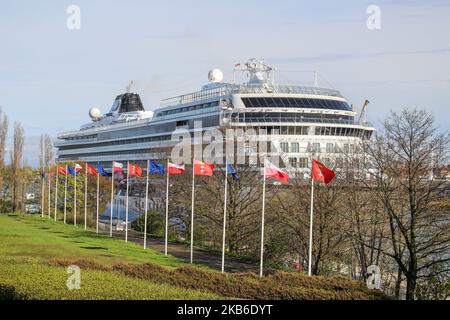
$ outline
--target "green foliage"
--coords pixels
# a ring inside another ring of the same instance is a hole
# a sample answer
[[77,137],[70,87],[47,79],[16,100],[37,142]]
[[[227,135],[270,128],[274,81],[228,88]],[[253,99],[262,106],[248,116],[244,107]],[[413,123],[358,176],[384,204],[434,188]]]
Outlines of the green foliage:
[[[224,274],[204,268],[188,265],[178,259],[150,250],[145,250],[132,243],[97,235],[91,230],[85,230],[44,218],[19,215],[6,216],[0,214],[0,298],[7,299],[214,299],[221,298],[266,299],[375,299],[386,298],[381,292],[368,290],[363,283],[344,278],[307,277],[297,273],[277,272],[260,279],[256,274],[247,273],[237,274]],[[76,265],[81,268],[81,290],[68,290],[66,286],[67,276],[65,266]]]
[[221,298],[216,295],[199,291],[181,288],[163,284],[158,284],[148,280],[135,279],[113,272],[81,268],[81,288],[77,290],[69,290],[66,285],[68,275],[65,268],[46,265],[33,258],[10,258],[0,257],[0,299],[64,299],[90,300],[109,299],[199,299],[214,299]]
[[[150,210],[149,209],[147,216],[147,233],[153,235],[159,236],[163,236],[164,234],[164,222],[162,218],[156,211]],[[141,215],[137,220],[133,221],[131,225],[132,229],[133,229],[140,232],[144,232],[145,220],[145,216]]]
[[7,200],[0,199],[0,213],[4,213],[11,212],[12,210],[12,205],[11,201]]

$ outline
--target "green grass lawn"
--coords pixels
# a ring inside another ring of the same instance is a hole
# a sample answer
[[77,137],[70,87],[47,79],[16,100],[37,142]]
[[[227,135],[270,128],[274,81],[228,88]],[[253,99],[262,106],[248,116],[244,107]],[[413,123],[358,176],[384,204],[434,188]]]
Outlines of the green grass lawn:
[[109,266],[119,263],[141,263],[150,262],[172,269],[183,265],[183,261],[171,256],[167,256],[150,249],[145,250],[141,247],[133,243],[126,243],[122,240],[96,235],[94,231],[68,225],[38,216],[18,215],[0,215],[0,289],[6,297],[36,299],[209,299],[220,298],[217,295],[196,290],[190,290],[140,279],[131,278],[116,272],[86,269],[81,270],[81,290],[68,290],[66,283],[68,276],[64,267],[55,266],[50,263],[53,259],[84,260],[94,261],[102,265]]
[[[228,298],[261,299],[386,299],[381,292],[367,289],[364,283],[343,277],[308,277],[300,273],[279,271],[261,278],[252,273],[232,274],[223,274],[203,266],[190,265],[172,256],[167,256],[150,249],[145,250],[137,244],[127,243],[120,239],[96,235],[95,231],[69,225],[38,216],[20,215],[0,215],[0,299],[219,299]],[[77,290],[69,290],[66,285],[69,276],[66,266],[77,265],[81,270],[81,288]]]

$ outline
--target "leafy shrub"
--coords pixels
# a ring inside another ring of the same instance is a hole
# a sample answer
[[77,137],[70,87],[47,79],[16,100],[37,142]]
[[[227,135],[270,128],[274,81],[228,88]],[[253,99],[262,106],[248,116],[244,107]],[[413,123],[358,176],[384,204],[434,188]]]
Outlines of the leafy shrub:
[[[164,234],[164,224],[163,220],[160,216],[156,211],[149,210],[147,214],[147,233],[150,234],[154,235],[161,236]],[[132,222],[131,226],[133,230],[141,232],[144,232],[145,220],[145,216],[142,214],[139,218]]]
[[[190,266],[185,266],[172,270],[152,263],[138,264],[121,264],[112,265],[111,270],[119,272],[127,276],[182,288],[210,292],[224,297],[250,299],[264,299],[323,300],[335,299],[344,300],[353,299],[362,300],[387,298],[380,292],[367,289],[363,283],[342,277],[327,278],[323,277],[308,277],[297,273],[281,272],[276,272],[261,279],[256,274],[250,273],[222,274],[218,272],[205,270]],[[94,269],[98,268],[98,263],[88,263],[84,261],[55,261],[58,265],[83,264]]]

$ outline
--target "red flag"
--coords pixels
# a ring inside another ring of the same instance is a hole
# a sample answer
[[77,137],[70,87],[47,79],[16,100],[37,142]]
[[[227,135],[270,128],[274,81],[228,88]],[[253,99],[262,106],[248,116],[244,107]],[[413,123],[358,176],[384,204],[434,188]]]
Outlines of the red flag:
[[97,176],[98,174],[98,173],[97,169],[93,167],[86,163],[86,167],[87,173],[93,175]]
[[194,174],[196,175],[200,175],[211,176],[213,175],[213,171],[215,167],[213,164],[208,163],[196,160],[194,160]]
[[141,176],[142,176],[142,168],[137,165],[131,164],[130,163],[128,167],[129,173],[130,175]]
[[312,176],[315,181],[321,181],[325,183],[326,184],[330,183],[334,178],[336,175],[334,171],[328,168],[323,164],[317,160],[313,160],[312,165]]
[[289,182],[289,178],[288,174],[282,171],[277,167],[270,162],[271,161],[266,160],[265,163],[265,173],[266,177],[271,177],[276,179],[284,183],[288,183]]
[[168,166],[168,173],[171,174],[183,174],[185,171],[185,166],[183,163],[182,165],[178,164],[170,163],[169,161]]
[[57,166],[57,170],[58,174],[65,175],[67,175],[67,171],[65,167]]

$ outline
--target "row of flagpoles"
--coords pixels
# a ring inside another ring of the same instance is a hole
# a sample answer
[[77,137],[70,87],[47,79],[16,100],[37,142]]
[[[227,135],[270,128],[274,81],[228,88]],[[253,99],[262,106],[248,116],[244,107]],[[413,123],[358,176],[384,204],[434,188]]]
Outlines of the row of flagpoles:
[[[173,164],[168,159],[166,165],[153,161],[147,160],[147,168],[145,194],[144,239],[144,250],[147,246],[147,225],[149,180],[150,174],[166,174],[166,188],[165,227],[165,256],[168,252],[169,198],[170,175],[184,174],[186,170],[184,164]],[[317,160],[313,160],[311,176],[311,194],[308,274],[312,275],[313,218],[314,210],[314,181],[320,181],[327,185],[335,178],[335,173]],[[67,207],[67,183],[69,174],[74,177],[74,191],[73,204],[74,226],[77,225],[76,217],[77,213],[77,176],[82,172],[83,167],[75,162],[74,166],[66,164],[65,166],[57,165],[55,189],[54,220],[57,221],[59,175],[65,175],[64,188],[64,223],[66,223]],[[260,261],[260,276],[263,277],[264,245],[265,208],[266,196],[266,178],[273,178],[284,183],[289,183],[289,176],[266,158],[264,161],[262,203]],[[190,263],[193,263],[194,224],[195,202],[195,179],[196,175],[207,176],[212,176],[216,167],[213,164],[193,159],[192,177],[190,243]],[[84,211],[84,226],[87,230],[87,195],[88,175],[97,176],[96,211],[96,232],[99,233],[99,194],[100,176],[110,176],[98,162],[96,168],[85,162]],[[226,164],[225,168],[222,247],[221,271],[224,273],[227,213],[228,174],[235,180],[241,179],[231,164]],[[126,179],[125,232],[125,242],[128,241],[129,180],[131,176],[142,177],[143,170],[140,166],[127,162]],[[124,163],[112,161],[111,182],[110,229],[109,236],[112,237],[113,233],[114,173],[124,173]],[[51,218],[50,199],[51,179],[48,179],[48,217]],[[42,195],[44,199],[44,180],[43,178]],[[42,217],[44,216],[43,199],[42,201]],[[51,172],[49,167],[49,177]],[[46,177],[43,172],[42,177]]]

